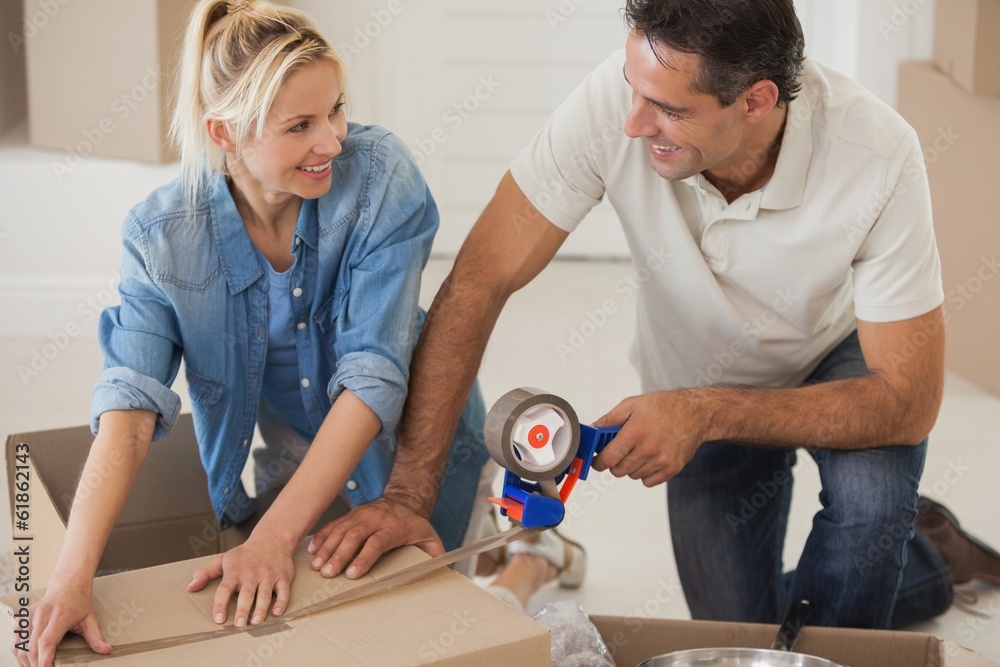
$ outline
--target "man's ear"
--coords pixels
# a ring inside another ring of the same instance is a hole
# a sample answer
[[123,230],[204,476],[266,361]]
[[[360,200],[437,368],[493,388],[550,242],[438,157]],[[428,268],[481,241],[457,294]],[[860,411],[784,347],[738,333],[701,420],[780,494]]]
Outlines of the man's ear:
[[761,80],[752,85],[744,94],[743,102],[745,115],[750,122],[759,122],[776,106],[779,98],[779,92],[775,83],[770,80]]
[[236,143],[231,139],[229,129],[224,121],[209,118],[205,121],[208,134],[212,141],[222,150],[227,153],[236,153]]

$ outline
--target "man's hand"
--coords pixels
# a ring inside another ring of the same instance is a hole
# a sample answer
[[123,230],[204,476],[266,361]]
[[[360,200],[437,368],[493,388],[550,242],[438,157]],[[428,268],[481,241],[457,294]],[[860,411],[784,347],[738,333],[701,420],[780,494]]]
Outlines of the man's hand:
[[100,654],[108,654],[113,649],[104,639],[93,609],[90,591],[79,587],[62,587],[54,585],[49,588],[45,596],[31,613],[30,620],[30,630],[29,653],[13,648],[13,653],[22,667],[49,667],[54,664],[56,649],[66,632],[73,632],[84,637],[91,649]]
[[641,479],[646,487],[655,486],[678,474],[691,459],[706,437],[707,426],[702,403],[696,391],[683,390],[658,392],[627,398],[593,424],[599,427],[622,425],[621,431],[594,460],[593,468],[597,470],[609,469],[617,477],[627,476],[633,479]]
[[385,496],[372,502],[358,506],[346,515],[327,524],[314,535],[308,546],[308,552],[315,555],[311,563],[313,570],[320,570],[323,576],[334,577],[341,573],[348,564],[346,575],[351,580],[365,575],[383,554],[395,548],[406,545],[415,545],[433,557],[444,553],[443,545],[429,522],[404,503]]
[[272,614],[279,617],[287,608],[290,596],[290,587],[294,574],[294,563],[291,554],[272,536],[258,534],[256,529],[246,543],[217,557],[195,572],[193,580],[188,586],[188,590],[194,592],[202,589],[213,579],[222,578],[214,598],[212,615],[216,623],[225,623],[229,600],[233,594],[238,594],[234,622],[237,627],[245,626],[254,606],[251,624],[258,624],[266,619],[273,594],[277,595]]

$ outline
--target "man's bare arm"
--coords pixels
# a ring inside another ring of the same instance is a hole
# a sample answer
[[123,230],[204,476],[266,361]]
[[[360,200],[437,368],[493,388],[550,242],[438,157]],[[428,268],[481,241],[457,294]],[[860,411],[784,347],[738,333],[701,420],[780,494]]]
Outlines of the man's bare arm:
[[792,389],[764,389],[717,387],[654,393],[627,399],[598,421],[599,425],[626,424],[618,438],[602,453],[594,467],[610,469],[615,475],[642,479],[647,486],[658,484],[678,473],[704,442],[720,440],[786,447],[806,446],[833,449],[859,449],[890,445],[915,445],[927,437],[936,420],[943,391],[944,328],[941,309],[904,321],[880,324],[858,321],[859,342],[869,371],[869,375]]
[[532,280],[551,260],[568,234],[547,221],[528,200],[508,173],[458,254],[455,265],[440,289],[429,311],[411,368],[410,392],[404,413],[396,462],[385,494],[399,499],[423,516],[430,516],[443,468],[461,411],[478,371],[490,335],[509,296]]
[[434,534],[428,523],[458,420],[479,368],[490,334],[509,296],[532,280],[549,262],[568,235],[542,216],[507,173],[459,252],[455,265],[434,299],[412,361],[408,395],[393,469],[382,498],[357,508],[317,533],[311,547],[324,562],[337,550],[332,571],[335,576],[348,561],[342,554],[356,553],[347,576],[362,576],[386,551],[404,544],[419,544]]

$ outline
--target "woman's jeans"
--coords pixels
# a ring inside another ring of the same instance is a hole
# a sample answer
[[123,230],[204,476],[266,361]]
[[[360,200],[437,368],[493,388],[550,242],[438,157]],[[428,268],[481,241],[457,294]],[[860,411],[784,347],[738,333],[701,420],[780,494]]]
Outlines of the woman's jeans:
[[[810,624],[871,628],[899,628],[945,612],[953,600],[952,576],[937,550],[912,527],[917,510],[917,490],[927,448],[927,440],[916,446],[895,446],[849,451],[806,449],[817,464],[822,482],[821,509],[813,518],[812,528],[795,571],[783,573],[782,555],[792,491],[796,450],[757,447],[725,442],[705,443],[681,473],[667,483],[668,512],[675,555],[684,592],[693,618],[731,621],[776,623],[793,600],[809,599],[812,609]],[[867,375],[867,370],[856,332],[832,351],[805,383],[811,384]]]

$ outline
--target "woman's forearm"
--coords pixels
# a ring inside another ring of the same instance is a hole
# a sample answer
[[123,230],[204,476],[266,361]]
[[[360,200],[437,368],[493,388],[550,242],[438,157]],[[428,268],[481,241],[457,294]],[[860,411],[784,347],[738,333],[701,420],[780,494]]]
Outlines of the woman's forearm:
[[336,400],[309,448],[307,455],[286,486],[254,530],[255,534],[266,534],[277,540],[291,552],[295,549],[333,501],[381,428],[381,420],[366,404],[346,389]]
[[66,538],[52,580],[53,584],[64,585],[90,586],[110,534],[124,507],[149,448],[157,417],[155,413],[146,410],[106,411],[100,418],[100,427],[89,454],[77,488],[68,524]]

